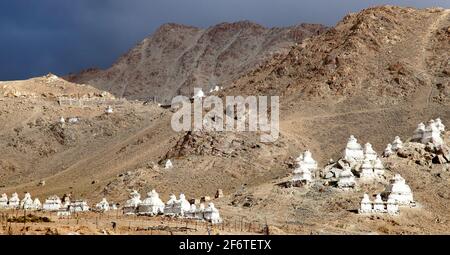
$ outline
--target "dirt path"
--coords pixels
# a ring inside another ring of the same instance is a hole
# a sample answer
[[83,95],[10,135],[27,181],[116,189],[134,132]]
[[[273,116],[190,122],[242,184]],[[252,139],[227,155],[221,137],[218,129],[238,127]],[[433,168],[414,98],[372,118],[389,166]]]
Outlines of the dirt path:
[[428,106],[431,100],[432,95],[433,91],[433,80],[432,75],[429,74],[427,66],[427,59],[433,55],[430,54],[430,50],[432,47],[431,38],[440,27],[448,16],[449,18],[450,10],[445,10],[429,27],[425,35],[422,40],[421,53],[420,58],[418,62],[418,66],[420,70],[422,70],[419,74],[424,77],[427,84],[426,93],[428,96],[423,98],[424,101],[416,105],[418,106]]

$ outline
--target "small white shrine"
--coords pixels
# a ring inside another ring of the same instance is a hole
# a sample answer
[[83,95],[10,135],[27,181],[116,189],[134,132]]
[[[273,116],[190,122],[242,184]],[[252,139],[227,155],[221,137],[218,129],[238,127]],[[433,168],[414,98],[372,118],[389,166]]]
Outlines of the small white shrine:
[[366,156],[361,167],[360,178],[363,181],[370,181],[374,180],[375,177],[373,160],[369,159],[370,158]]
[[388,144],[386,148],[383,153],[384,158],[385,157],[388,157],[394,154],[395,152],[393,151],[392,144]]
[[390,183],[386,188],[385,193],[387,193],[391,199],[395,199],[398,203],[400,205],[414,205],[415,203],[413,199],[413,195],[411,190],[410,188],[406,183],[405,179],[398,174],[396,174],[390,182]]
[[33,208],[36,210],[40,210],[42,209],[42,205],[39,199],[37,198],[35,198],[33,202]]
[[34,207],[33,201],[31,197],[30,193],[26,193],[20,204],[20,209],[27,210],[32,210],[36,209]]
[[58,211],[61,209],[62,205],[62,203],[59,197],[55,195],[48,197],[42,206],[44,211]]
[[169,201],[166,202],[164,209],[164,214],[170,216],[176,215],[175,214],[175,209],[174,211],[175,204],[177,201],[177,199],[175,195],[173,194],[171,194],[169,198]]
[[195,88],[194,90],[194,94],[193,99],[200,99],[205,97],[205,95],[202,89],[200,88]]
[[343,171],[339,174],[339,179],[337,184],[339,188],[346,189],[354,188],[356,184],[355,178],[353,173],[352,172],[350,167],[349,166],[345,166]]
[[380,158],[377,158],[374,163],[374,173],[376,177],[382,177],[384,175],[385,171],[385,169],[383,163]]
[[293,175],[292,182],[294,186],[298,186],[312,182],[313,174],[317,169],[317,162],[312,158],[312,154],[310,151],[306,151],[296,159],[296,163],[297,165],[293,172]]
[[170,159],[166,161],[165,164],[165,169],[169,169],[173,168],[173,164],[171,160]]
[[216,208],[215,207],[213,203],[209,203],[208,207],[204,210],[204,219],[211,222],[213,224],[218,224],[222,222],[222,220],[220,216],[219,210]]
[[413,136],[411,140],[411,141],[416,142],[421,142],[424,135],[425,131],[426,128],[424,123],[419,123],[415,131],[414,132]]
[[64,124],[66,122],[64,117],[60,117],[59,122],[60,124]]
[[20,207],[20,201],[19,197],[17,193],[13,193],[9,200],[8,207],[10,209],[19,209]]
[[95,209],[100,212],[106,212],[110,210],[110,206],[106,198],[103,198],[100,202],[95,205]]
[[425,144],[432,143],[435,147],[440,148],[443,144],[443,140],[441,136],[441,133],[445,131],[445,127],[442,123],[440,119],[435,120],[430,120],[428,123],[427,127],[426,127],[421,140],[421,143]]
[[399,207],[398,203],[395,199],[389,198],[388,198],[387,202],[384,202],[380,194],[377,194],[375,201],[371,201],[368,194],[364,194],[363,198],[360,204],[360,208],[358,211],[359,214],[379,214],[386,213],[392,215],[398,215],[399,213]]
[[110,106],[108,106],[105,111],[106,114],[112,114],[113,112],[113,108]]
[[8,199],[7,194],[3,193],[0,198],[0,209],[8,209]]
[[77,200],[73,202],[72,202],[69,207],[69,211],[72,213],[85,212],[89,211],[90,208],[89,207],[86,201],[82,200]]
[[395,215],[399,214],[399,205],[396,199],[389,195],[388,198],[387,203],[387,207],[386,209],[388,214]]
[[378,157],[377,153],[375,151],[370,143],[366,143],[364,147],[364,159],[369,159],[367,160],[373,161],[377,159]]
[[398,150],[403,148],[403,143],[400,138],[399,136],[396,136],[392,144],[392,150],[394,151],[398,151]]
[[362,214],[368,213],[372,213],[373,209],[372,202],[370,199],[368,194],[364,194],[363,198],[360,205],[359,213]]
[[137,212],[138,207],[141,203],[141,196],[135,189],[134,191],[130,193],[130,199],[126,201],[126,202],[123,208],[123,213],[127,215],[134,214],[138,213]]
[[152,190],[152,191],[148,193],[148,197],[142,201],[142,202],[139,206],[138,211],[140,215],[148,215],[153,216],[164,213],[165,203],[159,198],[159,194],[154,190]]
[[358,142],[356,138],[355,138],[352,134],[348,140],[346,148],[344,152],[344,159],[350,162],[359,162],[363,161],[364,157],[364,152],[362,147]]

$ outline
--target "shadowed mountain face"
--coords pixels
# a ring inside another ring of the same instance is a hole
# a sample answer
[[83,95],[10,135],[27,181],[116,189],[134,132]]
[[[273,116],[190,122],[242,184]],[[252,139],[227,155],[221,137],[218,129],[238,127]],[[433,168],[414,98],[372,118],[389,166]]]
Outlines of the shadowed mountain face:
[[155,99],[159,102],[165,103],[170,102],[171,98],[179,94],[192,95],[194,87],[201,87],[208,92],[216,86],[225,86],[275,55],[287,53],[291,46],[300,43],[306,38],[322,33],[326,28],[321,25],[304,24],[283,28],[273,28],[269,29],[247,21],[234,23],[222,23],[207,29],[203,29],[175,24],[167,24],[162,26],[151,36],[145,39],[138,45],[122,57],[110,68],[106,70],[90,69],[75,75],[68,75],[67,80],[78,83],[85,83],[110,92],[119,97],[144,100]]

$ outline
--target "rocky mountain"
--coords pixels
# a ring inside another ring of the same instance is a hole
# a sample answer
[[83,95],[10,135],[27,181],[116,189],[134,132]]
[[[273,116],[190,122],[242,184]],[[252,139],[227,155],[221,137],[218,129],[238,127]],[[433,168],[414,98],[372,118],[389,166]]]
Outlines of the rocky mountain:
[[103,90],[109,91],[118,97],[146,100],[153,99],[160,102],[170,102],[171,98],[179,94],[192,95],[194,87],[202,87],[206,92],[217,86],[226,86],[233,81],[275,55],[287,53],[290,46],[300,43],[306,38],[323,33],[326,29],[323,25],[304,24],[283,28],[266,28],[260,25],[247,21],[233,23],[224,23],[205,29],[175,24],[166,24],[162,26],[152,35],[145,39],[121,58],[110,68],[106,70],[90,69],[74,75],[70,75],[66,78],[72,82],[89,84]]
[[[450,9],[418,9],[383,6],[368,9],[347,16],[333,28],[322,33],[322,27],[300,26],[300,35],[321,33],[306,40],[285,41],[275,33],[292,39],[292,30],[268,29],[249,23],[222,24],[205,30],[177,25],[165,25],[107,70],[93,70],[66,78],[81,83],[92,84],[117,96],[146,99],[158,93],[168,98],[179,93],[190,93],[197,80],[205,82],[205,91],[215,84],[225,86],[217,95],[280,95],[280,139],[273,143],[261,143],[259,134],[248,132],[174,132],[170,125],[172,111],[153,104],[117,99],[90,86],[82,86],[50,76],[24,81],[0,83],[0,122],[5,123],[0,131],[0,192],[28,191],[42,200],[48,195],[72,192],[77,197],[98,200],[105,196],[114,201],[123,202],[131,190],[135,189],[144,194],[155,187],[165,201],[171,193],[185,193],[187,197],[213,196],[217,189],[222,189],[226,197],[214,201],[224,217],[231,222],[242,219],[261,224],[268,223],[285,233],[446,233],[450,220],[448,212],[450,178],[448,164],[437,163],[424,151],[415,150],[414,144],[407,143],[419,123],[440,117],[446,126],[450,126]],[[397,134],[403,140],[408,151],[383,160],[388,176],[399,172],[411,186],[420,208],[404,210],[399,218],[379,216],[362,217],[354,212],[364,192],[378,193],[384,189],[383,185],[366,186],[348,193],[339,192],[327,185],[316,185],[310,189],[282,187],[278,184],[290,179],[294,160],[302,151],[310,150],[322,169],[332,157],[335,161],[341,156],[350,135],[356,136],[361,144],[372,143],[379,155]],[[57,99],[61,96],[84,99],[90,105],[60,105]],[[58,122],[60,116],[80,118],[79,122],[62,124]],[[104,114],[106,104],[113,104],[114,114]],[[450,147],[450,137],[450,132],[442,134],[446,145]],[[170,158],[174,167],[166,170],[163,163]]]

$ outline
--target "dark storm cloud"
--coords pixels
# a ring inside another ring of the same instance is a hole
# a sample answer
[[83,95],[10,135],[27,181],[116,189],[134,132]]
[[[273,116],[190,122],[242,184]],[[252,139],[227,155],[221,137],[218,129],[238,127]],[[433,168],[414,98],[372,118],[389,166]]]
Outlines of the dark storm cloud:
[[181,0],[18,0],[1,0],[0,5],[0,80],[21,79],[45,74],[51,72],[62,75],[89,67],[107,67],[119,56],[151,33],[163,23],[174,22],[203,27],[226,21],[251,20],[266,26],[284,26],[303,22],[318,23],[333,25],[345,15],[373,5],[387,4],[420,7],[440,6],[450,8],[450,0],[425,1],[421,0],[375,1],[345,0],[340,1],[324,0]]

